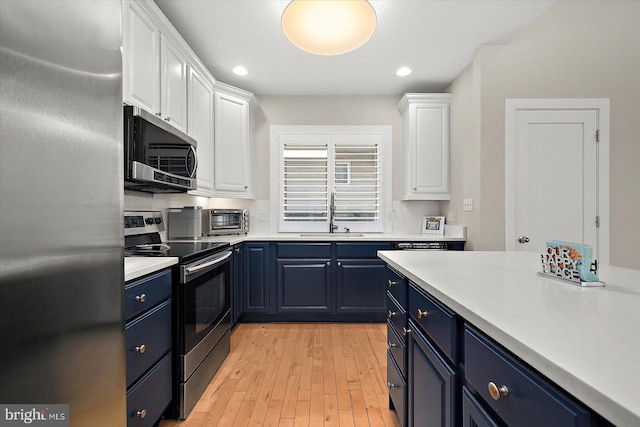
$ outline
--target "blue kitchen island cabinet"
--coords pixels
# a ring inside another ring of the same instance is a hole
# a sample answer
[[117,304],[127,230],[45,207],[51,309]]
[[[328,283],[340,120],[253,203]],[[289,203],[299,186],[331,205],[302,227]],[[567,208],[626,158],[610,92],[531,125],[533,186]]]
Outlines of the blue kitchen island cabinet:
[[125,312],[126,320],[125,329],[126,359],[127,403],[127,427],[149,427],[155,425],[172,401],[172,302],[171,298],[172,290],[171,269],[166,269],[125,284]]
[[[388,289],[387,294],[389,311],[387,384],[389,388],[390,407],[396,410],[403,426],[474,427],[537,427],[541,426],[584,427],[612,427],[610,422],[566,390],[575,384],[562,387],[541,372],[541,368],[523,361],[525,356],[517,355],[502,342],[498,342],[476,325],[481,324],[488,329],[486,318],[477,314],[498,300],[513,312],[513,305],[519,303],[524,307],[531,303],[527,300],[521,302],[520,294],[529,291],[548,304],[534,307],[548,313],[553,310],[547,306],[560,294],[566,293],[576,305],[578,297],[591,298],[596,295],[575,292],[581,290],[564,284],[548,283],[535,277],[535,271],[520,281],[527,281],[527,286],[520,287],[506,303],[504,294],[519,285],[512,275],[503,274],[494,266],[483,270],[487,263],[503,263],[508,266],[526,261],[524,268],[528,268],[529,254],[484,254],[456,255],[449,253],[430,254],[389,252],[381,252],[381,258],[388,262]],[[407,350],[405,376],[402,368],[404,336]],[[480,294],[477,284],[479,280],[486,284],[481,292],[495,292],[487,296]],[[406,311],[408,318],[403,337],[397,333],[404,321]],[[522,321],[516,316],[508,316],[511,323]],[[590,403],[596,405],[607,396],[601,396]],[[623,270],[624,276],[617,283],[623,283],[629,273]],[[523,325],[521,334],[533,333]],[[509,329],[510,324],[501,324],[501,330]],[[613,290],[611,298],[618,298],[617,290]],[[488,284],[496,283],[497,293]],[[535,269],[535,256],[530,256],[532,263]],[[622,423],[618,425],[639,425],[635,423]],[[540,334],[550,330],[548,325]],[[401,390],[406,382],[406,393]],[[509,337],[506,343],[513,345]],[[528,351],[544,351],[535,348]],[[544,363],[553,364],[553,359]]]

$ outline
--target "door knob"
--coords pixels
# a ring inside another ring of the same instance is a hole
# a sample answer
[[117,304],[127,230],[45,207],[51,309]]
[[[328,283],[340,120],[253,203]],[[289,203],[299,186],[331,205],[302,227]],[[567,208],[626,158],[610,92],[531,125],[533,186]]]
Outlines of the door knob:
[[530,240],[527,236],[523,235],[522,235],[517,238],[518,242],[522,244],[528,243]]

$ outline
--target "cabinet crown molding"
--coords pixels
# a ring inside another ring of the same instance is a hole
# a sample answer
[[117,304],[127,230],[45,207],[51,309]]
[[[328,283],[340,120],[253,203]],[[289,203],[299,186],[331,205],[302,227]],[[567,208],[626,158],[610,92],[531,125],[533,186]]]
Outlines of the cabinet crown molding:
[[418,102],[423,103],[427,103],[431,102],[439,104],[445,102],[447,103],[451,101],[451,94],[447,93],[406,93],[401,99],[398,104],[398,110],[403,111],[407,109],[410,104]]

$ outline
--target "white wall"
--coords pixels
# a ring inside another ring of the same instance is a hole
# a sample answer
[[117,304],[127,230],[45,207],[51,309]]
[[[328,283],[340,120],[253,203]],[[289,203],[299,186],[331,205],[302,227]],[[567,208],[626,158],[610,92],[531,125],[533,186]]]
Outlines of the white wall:
[[[454,99],[451,106],[463,117],[452,117],[453,133],[461,137],[452,139],[452,154],[468,150],[468,124],[479,116],[480,126],[469,138],[479,138],[480,155],[473,154],[474,148],[452,160],[452,201],[443,210],[458,209],[461,201],[470,190],[463,184],[454,185],[454,181],[471,179],[464,168],[479,168],[480,196],[472,219],[461,216],[464,221],[469,221],[469,244],[477,250],[504,250],[504,101],[508,98],[611,98],[610,166],[610,251],[611,264],[640,270],[637,242],[640,238],[640,201],[638,160],[640,156],[640,44],[640,2],[620,1],[562,1],[556,3],[537,21],[512,42],[491,52],[492,58],[475,56],[472,73],[480,77],[469,86],[469,70],[465,70],[450,87]],[[454,105],[456,97],[468,101],[470,96],[480,110],[468,112]]]

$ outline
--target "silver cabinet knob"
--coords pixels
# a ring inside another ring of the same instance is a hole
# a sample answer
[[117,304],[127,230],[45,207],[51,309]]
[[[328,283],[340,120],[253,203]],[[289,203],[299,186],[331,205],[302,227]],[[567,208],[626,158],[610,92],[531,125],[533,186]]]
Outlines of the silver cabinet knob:
[[245,184],[244,189],[248,189],[248,185],[247,187]]
[[168,122],[170,122],[170,117],[166,117],[164,120]]
[[330,266],[331,263],[328,261],[326,263],[327,266]]
[[400,386],[398,385],[393,383],[387,382],[387,385],[389,389],[394,388],[396,388]]
[[427,316],[427,314],[428,314],[426,310],[417,309],[417,317],[420,319]]
[[396,315],[397,313],[390,310],[388,312],[388,318],[390,318]]
[[528,243],[530,240],[527,236],[523,235],[522,235],[517,238],[518,242],[522,244]]
[[393,348],[398,346],[399,345],[391,342],[388,342],[388,348]]
[[411,330],[404,327],[402,329],[402,335],[405,336],[409,334],[410,332],[411,334]]
[[396,282],[391,280],[390,278],[388,281],[388,287],[392,287],[392,286],[396,285]]
[[416,191],[417,191],[417,187],[414,187],[413,190]]
[[489,382],[487,387],[490,395],[493,399],[497,401],[498,400],[502,397],[506,397],[509,395],[509,391],[507,385],[503,385],[499,387],[493,382]]
[[142,294],[135,297],[138,302],[143,303],[146,301],[146,294]]
[[155,116],[161,117],[161,112],[158,112],[154,114],[157,115]]
[[338,266],[342,266],[341,262],[338,262],[337,264]]
[[142,345],[135,347],[135,351],[141,353],[139,354],[143,354],[146,350],[146,345],[142,344]]
[[137,411],[136,414],[137,417],[141,418],[145,418],[147,413],[146,409],[142,409],[141,411]]

